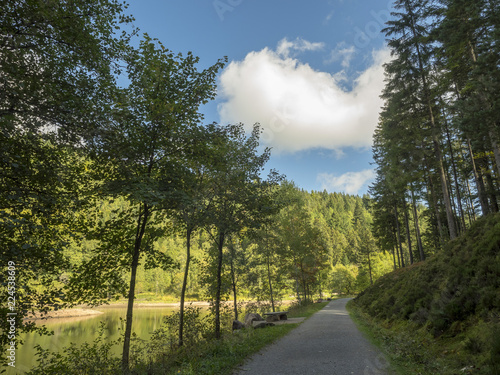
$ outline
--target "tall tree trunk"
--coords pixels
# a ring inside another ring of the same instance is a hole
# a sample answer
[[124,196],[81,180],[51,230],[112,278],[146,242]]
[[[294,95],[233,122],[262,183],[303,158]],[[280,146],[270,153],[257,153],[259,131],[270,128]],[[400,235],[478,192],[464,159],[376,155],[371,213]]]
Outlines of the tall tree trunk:
[[[430,172],[427,173],[429,182],[428,186],[430,190],[431,199],[429,199],[429,205],[433,206],[439,233],[439,238],[441,246],[445,245],[444,244],[443,233],[443,223],[442,225],[439,209],[437,198],[435,191],[434,183]],[[425,164],[429,172],[431,169],[428,162],[427,157],[424,156]]]
[[181,292],[180,304],[179,323],[179,346],[183,346],[184,316],[185,295],[187,286],[188,277],[190,261],[191,259],[190,248],[192,229],[188,227],[186,231],[186,260],[184,274],[183,282]]
[[485,190],[484,182],[481,174],[478,168],[475,160],[471,142],[468,138],[468,147],[472,165],[474,174],[474,177],[478,194],[478,199],[479,199],[483,215],[487,215],[490,212]]
[[219,231],[218,236],[218,253],[217,266],[216,285],[215,308],[215,338],[219,340],[222,336],[221,333],[220,310],[221,297],[222,281],[222,275],[223,253],[223,248],[225,237],[224,233]]
[[[394,267],[395,271],[398,267],[401,268],[401,263],[400,259],[398,246],[399,242],[398,241],[396,229],[393,226],[393,237],[395,241],[393,247],[393,251]],[[397,259],[397,264],[396,261],[396,257]]]
[[411,186],[411,192],[413,207],[413,213],[415,225],[415,229],[417,241],[417,244],[419,251],[420,260],[423,261],[425,260],[425,254],[424,254],[420,231],[419,220],[417,209],[416,201],[413,189],[413,186]]
[[404,212],[405,222],[407,237],[409,251],[410,261],[410,265],[414,263],[411,236],[410,228],[409,223],[409,219],[407,205],[406,199],[403,195],[403,202],[404,206],[403,208]]
[[397,232],[397,237],[401,259],[401,267],[405,268],[404,255],[402,245],[401,235],[401,231],[399,223],[399,219],[398,214],[397,205],[396,203],[394,207],[395,211],[395,216]]
[[229,243],[230,250],[231,252],[230,263],[231,279],[233,295],[233,307],[235,320],[238,320],[238,316],[237,295],[237,287],[236,272],[234,264],[234,260],[236,255],[234,245],[232,241],[232,238],[230,236]]
[[454,153],[452,145],[450,132],[447,119],[446,121],[446,116],[444,116],[444,121],[447,138],[447,142],[450,154],[450,157],[452,165],[452,169],[454,178],[457,197],[458,210],[460,215],[461,221],[461,226],[462,232],[466,230],[465,218],[464,211],[462,205],[462,199],[460,191],[460,187],[458,178],[458,174],[456,164]]
[[275,312],[275,308],[273,292],[272,283],[271,273],[270,266],[270,256],[267,252],[266,256],[267,262],[268,280],[268,282],[270,290],[270,295],[272,307],[272,311]]
[[122,356],[122,369],[123,373],[128,374],[129,372],[129,364],[130,342],[132,330],[133,306],[135,294],[136,276],[139,260],[142,241],[145,231],[148,219],[149,219],[149,206],[146,204],[141,204],[139,215],[137,222],[137,228],[131,267],[131,273],[127,308],[126,319],[126,324]]

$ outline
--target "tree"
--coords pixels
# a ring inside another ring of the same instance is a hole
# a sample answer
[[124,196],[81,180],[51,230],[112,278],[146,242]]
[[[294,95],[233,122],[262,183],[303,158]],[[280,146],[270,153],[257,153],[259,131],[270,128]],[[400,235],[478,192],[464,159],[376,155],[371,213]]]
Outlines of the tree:
[[[198,128],[202,116],[198,111],[199,106],[215,97],[215,76],[224,64],[222,60],[199,73],[195,66],[199,59],[188,53],[186,57],[174,54],[146,35],[137,51],[132,51],[127,57],[127,69],[130,85],[119,93],[113,120],[93,141],[97,156],[103,165],[110,164],[115,172],[111,179],[105,180],[101,188],[104,193],[112,197],[123,197],[131,204],[127,210],[119,214],[118,219],[124,219],[123,224],[130,231],[126,241],[116,242],[117,238],[112,238],[105,246],[113,247],[113,251],[120,260],[118,264],[130,270],[130,279],[128,291],[128,303],[122,360],[123,371],[128,372],[130,342],[137,270],[142,255],[147,255],[146,264],[168,267],[172,263],[170,257],[154,249],[152,243],[162,234],[160,223],[165,221],[166,210],[171,207],[165,202],[172,202],[178,194],[184,174],[183,162],[191,155],[202,140]],[[96,276],[93,272],[80,273],[77,280],[81,281]],[[86,271],[92,270],[101,274],[107,270],[88,267],[95,259],[91,259],[86,265]]]
[[253,228],[261,226],[274,211],[270,186],[273,186],[279,182],[280,176],[275,172],[271,172],[267,180],[262,180],[261,175],[264,166],[270,155],[270,151],[267,147],[262,154],[258,155],[259,139],[261,130],[259,125],[255,125],[251,134],[247,138],[242,124],[221,127],[225,135],[225,142],[220,146],[225,156],[225,162],[218,165],[210,179],[213,201],[207,228],[217,248],[215,277],[214,302],[215,325],[214,332],[217,339],[221,339],[220,309],[222,285],[223,251],[226,240],[231,234],[237,234],[245,228]]
[[[80,183],[87,184],[86,164],[88,160],[82,140],[96,132],[102,122],[106,120],[114,86],[114,74],[120,58],[124,52],[130,35],[120,34],[119,27],[132,19],[123,13],[127,7],[121,2],[113,0],[95,1],[17,1],[1,0],[0,5],[0,140],[0,253],[3,264],[14,262],[18,270],[16,277],[17,292],[16,305],[17,312],[16,333],[35,328],[22,320],[27,312],[36,309],[46,311],[61,304],[62,292],[59,277],[69,264],[63,253],[71,235],[75,213],[82,202]],[[3,319],[0,343],[5,344],[8,330]],[[3,290],[0,295],[7,300]]]

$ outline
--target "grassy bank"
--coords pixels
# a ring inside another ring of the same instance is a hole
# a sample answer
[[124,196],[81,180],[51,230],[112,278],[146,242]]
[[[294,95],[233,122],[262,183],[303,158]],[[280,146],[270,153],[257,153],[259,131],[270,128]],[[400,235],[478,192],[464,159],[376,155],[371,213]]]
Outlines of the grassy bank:
[[500,214],[484,217],[474,224],[464,235],[448,244],[443,251],[423,262],[384,276],[349,304],[352,316],[384,351],[401,374],[477,374],[500,375]]

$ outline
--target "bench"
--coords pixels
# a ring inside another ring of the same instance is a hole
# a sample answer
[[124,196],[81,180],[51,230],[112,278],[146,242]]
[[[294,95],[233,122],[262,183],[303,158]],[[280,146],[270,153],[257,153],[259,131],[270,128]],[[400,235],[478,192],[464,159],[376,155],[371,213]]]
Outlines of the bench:
[[287,317],[288,311],[283,311],[281,312],[273,312],[265,313],[262,315],[266,316],[266,321],[269,322],[284,320],[287,320]]

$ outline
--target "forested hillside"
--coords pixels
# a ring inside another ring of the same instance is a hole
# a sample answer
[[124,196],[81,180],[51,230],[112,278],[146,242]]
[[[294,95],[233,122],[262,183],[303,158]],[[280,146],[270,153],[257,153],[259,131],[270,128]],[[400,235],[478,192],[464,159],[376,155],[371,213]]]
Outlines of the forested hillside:
[[[233,235],[224,249],[223,271],[225,299],[233,299],[233,283],[238,288],[238,299],[270,301],[272,296],[276,301],[292,295],[302,299],[308,299],[321,294],[326,297],[334,293],[352,293],[362,290],[370,284],[370,266],[373,280],[394,269],[392,255],[379,252],[369,231],[372,218],[369,197],[352,196],[339,193],[301,191],[289,183],[284,183],[280,188],[282,194],[286,194],[289,203],[270,223],[254,232],[244,230],[241,234]],[[137,293],[147,294],[144,298],[177,300],[181,294],[186,258],[186,237],[177,229],[175,221],[167,221],[172,228],[166,235],[157,239],[153,246],[160,252],[172,258],[172,267],[166,270],[159,268],[149,268],[143,263],[139,266],[137,276]],[[212,238],[206,230],[198,230],[192,234],[191,247],[191,263],[187,281],[187,297],[191,300],[204,300],[210,297],[210,266],[214,250]],[[65,250],[74,269],[86,261],[99,246],[99,241],[87,239],[80,243],[74,243]],[[109,220],[124,203],[123,201],[100,203],[97,215],[101,215],[102,220]],[[109,297],[119,297],[116,289],[108,288]],[[62,277],[65,281],[72,277],[72,271],[66,271]],[[127,273],[123,271],[122,276],[125,281]],[[274,291],[271,297],[270,288]]]

